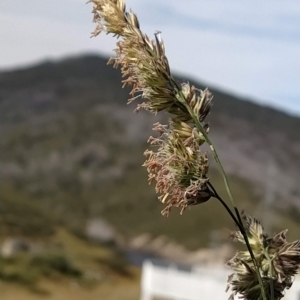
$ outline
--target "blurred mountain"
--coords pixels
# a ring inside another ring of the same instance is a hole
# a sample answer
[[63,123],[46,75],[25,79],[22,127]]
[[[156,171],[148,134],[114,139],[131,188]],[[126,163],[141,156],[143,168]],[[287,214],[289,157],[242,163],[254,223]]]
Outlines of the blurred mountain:
[[[123,233],[131,235],[148,231],[155,234],[172,232],[173,237],[187,241],[193,246],[194,231],[188,229],[211,226],[215,229],[231,223],[226,216],[213,219],[208,214],[221,214],[221,208],[215,209],[210,202],[185,213],[183,217],[171,216],[170,221],[159,216],[159,212],[163,207],[156,199],[153,187],[148,187],[146,171],[141,166],[144,160],[143,153],[154,122],[166,120],[167,115],[154,116],[144,112],[133,114],[135,105],[126,106],[129,89],[122,89],[120,71],[106,65],[107,59],[92,54],[54,62],[48,61],[28,68],[0,73],[0,208],[2,231],[7,232],[32,233],[32,225],[27,224],[34,219],[38,225],[45,219],[49,227],[59,224],[67,225],[79,233],[89,219],[100,216],[115,224]],[[273,209],[278,223],[285,220],[288,227],[290,217],[300,218],[300,188],[299,184],[300,154],[300,119],[270,108],[261,106],[209,87],[214,95],[214,105],[211,113],[208,117],[210,125],[210,136],[216,147],[227,171],[231,174],[231,180],[236,198],[249,210],[264,217]],[[212,164],[211,180],[225,194],[220,177]],[[179,230],[173,229],[180,217],[183,223]],[[207,242],[212,238],[205,231],[202,238]],[[178,81],[187,81],[187,77],[176,75]],[[199,88],[205,88],[202,84],[189,81]],[[46,229],[42,232],[51,232],[51,228]],[[17,210],[19,217],[14,219]],[[34,213],[30,208],[34,205]]]

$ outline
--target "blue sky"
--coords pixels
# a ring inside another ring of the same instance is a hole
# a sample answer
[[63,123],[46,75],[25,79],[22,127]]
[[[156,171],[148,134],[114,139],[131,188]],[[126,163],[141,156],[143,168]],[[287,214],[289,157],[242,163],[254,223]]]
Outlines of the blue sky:
[[[189,0],[183,1],[163,0],[127,0],[127,7],[137,13],[141,24],[142,30],[149,35],[158,30],[162,31],[162,37],[165,43],[166,51],[172,70],[182,73],[183,80],[185,76],[200,80],[208,86],[218,87],[262,104],[277,107],[290,113],[300,115],[300,6],[298,0],[253,0],[249,1],[231,0]],[[90,52],[109,55],[113,54],[112,50],[115,46],[115,39],[109,36],[101,35],[90,40],[90,34],[95,27],[92,23],[91,4],[85,4],[85,0],[54,0],[50,1],[32,0],[2,0],[0,8],[0,69],[8,69],[31,64],[46,59],[59,59],[69,55],[74,55]]]

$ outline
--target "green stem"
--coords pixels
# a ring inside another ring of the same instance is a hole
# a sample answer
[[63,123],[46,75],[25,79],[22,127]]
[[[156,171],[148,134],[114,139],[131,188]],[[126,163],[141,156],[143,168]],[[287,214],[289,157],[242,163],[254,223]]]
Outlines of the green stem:
[[175,81],[172,78],[172,82],[175,86],[175,89],[178,95],[177,100],[184,105],[187,110],[192,118],[198,130],[201,132],[210,148],[212,152],[214,158],[219,168],[223,178],[226,189],[227,192],[230,200],[233,206],[235,206],[235,204],[231,190],[229,184],[227,176],[218,156],[217,152],[214,147],[207,134],[205,130],[201,124],[197,116],[196,116],[191,108],[186,101],[185,97]]
[[[209,146],[212,152],[214,158],[219,168],[223,178],[227,193],[236,213],[237,219],[234,217],[235,222],[239,227],[243,236],[247,247],[254,265],[256,270],[257,276],[262,294],[263,300],[267,300],[265,291],[259,269],[255,258],[252,251],[245,229],[238,210],[235,204],[231,190],[226,173],[216,151],[205,130],[201,124],[199,120],[198,116],[196,116],[192,109],[187,102],[180,88],[177,84],[175,80],[171,77],[171,81],[176,91],[177,95],[177,100],[182,104],[183,104],[189,113],[199,131],[201,132],[205,140]],[[231,210],[227,210],[228,206],[227,205],[223,207],[225,207],[228,213],[233,217]],[[224,201],[220,202],[223,204]]]
[[[241,226],[242,230],[241,232],[244,238],[247,248],[249,252],[255,268],[257,275],[258,280],[261,290],[263,299],[266,300],[267,300],[266,293],[264,288],[263,283],[257,262],[255,258],[251,247],[249,242],[247,234],[245,230],[244,226]],[[240,214],[237,207],[234,207],[235,212],[238,219],[241,224],[243,224]]]
[[[213,196],[220,201],[221,205],[222,204],[233,220],[238,227],[243,236],[248,250],[255,267],[259,283],[261,288],[263,299],[267,300],[264,288],[263,289],[263,284],[262,280],[257,263],[255,258],[251,247],[249,243],[248,237],[245,230],[244,226],[237,208],[235,207],[234,207],[237,217],[237,219],[234,215],[228,206],[225,202],[219,195],[213,186],[210,182],[208,182],[208,186],[212,189],[214,195]],[[273,300],[274,298],[274,293],[273,278],[272,278],[271,279],[271,287],[270,285],[271,291],[271,299]],[[267,259],[268,258],[270,256],[266,255]],[[271,271],[271,277],[272,277],[272,270]]]
[[268,253],[268,251],[266,251],[265,246],[263,249],[265,257],[267,258],[269,266],[270,285],[271,296],[271,300],[274,300],[274,290],[273,273],[273,266],[272,261]]
[[213,193],[213,195],[212,196],[217,199],[221,203],[233,220],[241,232],[243,230],[242,227],[244,225],[240,224],[240,223],[231,210],[224,200],[222,199],[216,191],[212,184],[209,182],[208,181],[208,186],[212,189]]

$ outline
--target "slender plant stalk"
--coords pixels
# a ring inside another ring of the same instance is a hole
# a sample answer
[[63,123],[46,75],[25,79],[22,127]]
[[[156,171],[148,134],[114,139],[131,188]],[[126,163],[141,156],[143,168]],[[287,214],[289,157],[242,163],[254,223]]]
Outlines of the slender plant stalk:
[[[178,84],[171,75],[170,69],[163,44],[157,32],[153,41],[140,30],[138,18],[133,12],[126,12],[125,0],[90,0],[93,4],[94,21],[98,24],[92,36],[97,36],[102,30],[123,38],[117,43],[116,58],[110,60],[114,67],[121,66],[122,75],[127,78],[122,82],[133,87],[130,102],[142,95],[146,101],[138,105],[136,112],[142,108],[154,113],[166,111],[171,115],[168,126],[155,123],[154,130],[159,133],[159,138],[150,137],[149,144],[159,146],[157,151],[145,151],[147,159],[144,165],[147,169],[149,174],[149,182],[156,180],[156,191],[160,194],[159,199],[168,206],[162,211],[163,215],[168,215],[172,206],[181,207],[181,214],[188,205],[203,203],[213,197],[220,201],[223,206],[238,227],[240,231],[236,236],[242,242],[246,244],[248,250],[247,261],[253,261],[253,267],[248,265],[243,258],[244,253],[236,255],[231,261],[231,265],[240,276],[253,275],[255,287],[254,291],[250,288],[248,282],[244,287],[244,280],[228,280],[234,291],[246,295],[255,296],[251,299],[261,298],[267,300],[266,291],[264,287],[260,271],[264,275],[268,273],[271,278],[269,295],[273,300],[276,287],[276,295],[281,293],[291,282],[291,275],[296,273],[296,265],[300,263],[300,259],[297,255],[300,251],[300,240],[288,245],[285,238],[285,232],[280,233],[268,240],[263,234],[263,228],[257,220],[249,217],[243,222],[233,197],[227,176],[216,150],[207,133],[207,126],[202,124],[210,109],[212,96],[209,91],[200,91],[188,84]],[[222,176],[232,208],[220,197],[210,182],[207,174],[209,165],[206,153],[201,153],[199,148],[204,142],[208,144]],[[272,261],[277,267],[276,272],[282,269],[280,276],[286,278],[286,281],[279,281],[275,276],[276,286],[273,282],[273,276]],[[254,253],[263,247],[264,254],[263,265],[261,261],[256,261]],[[246,268],[245,274],[239,273],[242,265]],[[140,92],[139,96],[134,95]]]
[[[248,250],[250,254],[256,270],[260,286],[263,287],[263,283],[262,280],[257,263],[250,245],[248,239],[244,226],[237,208],[236,207],[234,208],[236,212],[237,216],[237,219],[226,203],[219,195],[211,183],[209,181],[208,186],[213,190],[214,196],[216,199],[220,201],[220,202],[229,214],[235,223],[238,227],[243,236]],[[271,279],[271,299],[273,300],[274,298],[274,291],[273,282]],[[262,295],[265,300],[266,296],[264,288],[263,289]]]
[[[237,217],[237,220],[233,215],[233,214],[227,205],[220,197],[216,197],[222,204],[233,219],[241,231],[245,241],[248,250],[251,256],[251,258],[255,267],[262,294],[263,300],[268,300],[267,299],[263,283],[257,263],[252,250],[242,221],[237,207],[236,207],[225,171],[219,159],[217,152],[214,147],[203,127],[193,112],[190,107],[186,102],[183,94],[178,89],[178,92],[183,99],[178,99],[181,103],[185,105],[186,108],[190,114],[197,127],[203,135],[211,150],[213,154],[214,158],[218,165],[224,181],[226,189],[232,204]],[[270,299],[274,300],[274,297]]]
[[213,193],[213,197],[220,201],[220,202],[226,210],[231,217],[235,224],[236,224],[240,231],[242,231],[242,226],[234,214],[226,203],[219,195],[211,183],[212,182],[208,182],[208,186],[212,189]]
[[221,162],[220,161],[217,152],[214,147],[207,134],[200,122],[198,118],[187,103],[184,96],[178,87],[178,95],[181,95],[177,99],[185,106],[192,118],[195,124],[199,130],[203,135],[213,154],[215,160],[219,168],[223,178],[228,195],[234,208],[235,214],[236,212],[237,220],[233,215],[233,214],[224,201],[220,197],[216,197],[222,204],[233,219],[241,231],[255,268],[261,291],[263,300],[267,300],[267,299],[263,283],[257,263],[252,250],[242,221],[237,207],[236,206],[232,194],[229,184],[227,176]]
[[269,254],[268,251],[267,252],[265,248],[263,248],[264,250],[264,254],[268,261],[269,267],[270,284],[271,294],[271,299],[273,300],[274,298],[274,290],[273,273],[273,268],[272,259],[271,259]]
[[191,108],[187,103],[183,94],[180,88],[174,80],[173,78],[172,82],[176,85],[177,95],[181,95],[177,99],[183,104],[188,111],[192,118],[197,128],[203,135],[212,152],[214,158],[218,166],[222,176],[229,198],[233,206],[236,206],[234,200],[228,180],[227,176],[220,160],[216,150],[213,144],[209,138],[208,135],[201,124],[198,117],[195,115]]
[[[244,226],[241,226],[242,230],[241,232],[244,238],[247,248],[249,252],[255,268],[256,270],[257,276],[262,293],[262,296],[264,300],[267,300],[266,293],[264,288],[262,279],[260,273],[258,265],[253,253],[251,246],[250,246],[246,231],[245,232]],[[243,224],[240,214],[237,207],[234,207],[235,212],[239,222],[242,224]],[[273,300],[274,298],[275,297],[271,298]]]

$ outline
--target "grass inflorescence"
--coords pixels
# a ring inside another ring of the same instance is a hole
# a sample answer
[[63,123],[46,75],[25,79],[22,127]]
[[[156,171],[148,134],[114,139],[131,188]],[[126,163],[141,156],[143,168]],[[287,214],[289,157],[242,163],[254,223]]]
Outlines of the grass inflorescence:
[[[155,181],[159,200],[167,205],[161,214],[168,216],[172,207],[178,207],[181,214],[189,206],[206,202],[212,198],[218,199],[239,229],[234,235],[239,240],[246,244],[247,252],[238,252],[229,263],[235,273],[229,278],[229,285],[233,291],[231,299],[235,293],[246,299],[256,300],[279,299],[283,297],[285,288],[289,288],[300,264],[300,252],[299,241],[287,243],[284,232],[268,240],[259,222],[251,217],[242,217],[233,197],[227,176],[215,148],[208,135],[209,127],[205,120],[211,109],[213,96],[208,89],[200,90],[188,83],[178,83],[172,76],[165,52],[165,46],[160,36],[160,32],[156,32],[153,40],[141,31],[138,17],[131,11],[127,11],[124,0],[89,0],[93,5],[94,22],[98,25],[92,35],[96,36],[103,31],[118,37],[116,56],[110,59],[109,63],[121,69],[123,80],[123,85],[131,87],[129,103],[138,99],[143,99],[137,106],[136,111],[143,109],[155,114],[163,111],[169,114],[169,124],[154,123],[154,129],[158,135],[150,137],[148,141],[153,147],[145,152],[147,158],[144,164],[149,174],[149,182]],[[209,162],[207,154],[202,150],[205,142],[210,149],[222,175],[232,208],[222,199],[214,187],[209,176]]]

